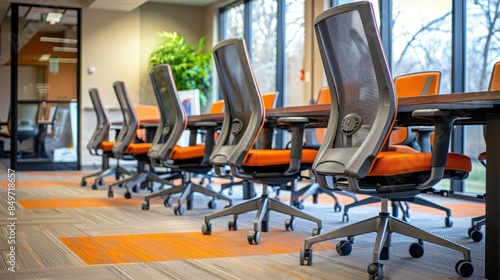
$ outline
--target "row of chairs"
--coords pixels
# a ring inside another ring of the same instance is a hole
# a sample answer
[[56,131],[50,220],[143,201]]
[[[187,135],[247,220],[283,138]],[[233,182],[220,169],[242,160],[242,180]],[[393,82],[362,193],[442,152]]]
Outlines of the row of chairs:
[[[443,110],[418,110],[413,113],[413,117],[433,120],[436,128],[431,152],[418,151],[407,146],[390,144],[389,138],[396,124],[397,97],[376,26],[373,10],[370,2],[358,2],[329,9],[316,18],[315,25],[321,56],[330,91],[331,111],[329,122],[319,149],[303,145],[305,127],[312,121],[304,117],[282,117],[271,123],[266,121],[264,102],[252,68],[245,41],[237,37],[219,42],[212,50],[224,100],[224,119],[222,127],[210,120],[189,125],[192,136],[199,130],[205,131],[205,143],[200,145],[192,141],[188,147],[182,147],[177,144],[181,134],[188,128],[188,121],[174,83],[169,65],[158,65],[151,70],[150,76],[160,111],[160,123],[152,143],[132,144],[133,138],[122,139],[120,134],[111,151],[117,159],[127,155],[144,158],[151,166],[182,174],[182,184],[162,183],[171,187],[146,196],[143,209],[149,208],[149,199],[159,196],[168,197],[175,193],[181,193],[178,205],[174,207],[174,213],[183,215],[183,201],[187,199],[189,208],[193,192],[197,191],[230,202],[227,208],[205,215],[201,233],[209,236],[212,232],[211,220],[223,216],[233,216],[228,223],[228,230],[238,230],[238,214],[258,210],[252,228],[246,238],[251,245],[260,243],[260,232],[269,231],[269,212],[273,210],[290,216],[284,225],[287,230],[294,230],[296,216],[317,224],[300,253],[300,264],[311,265],[313,257],[312,247],[315,243],[342,237],[348,238],[337,243],[337,252],[342,255],[350,255],[355,235],[377,232],[371,264],[367,267],[370,279],[384,279],[384,266],[381,261],[390,259],[391,233],[395,232],[417,239],[409,248],[410,255],[416,259],[424,255],[424,241],[447,247],[463,254],[464,259],[456,263],[455,270],[460,276],[467,277],[474,273],[469,249],[400,220],[390,214],[388,210],[389,202],[415,201],[416,195],[429,191],[443,178],[458,180],[465,179],[472,168],[471,159],[463,155],[448,152],[450,136],[454,121],[461,118]],[[298,182],[304,170],[312,170],[320,187],[335,193],[350,193],[367,195],[380,201],[381,208],[378,216],[324,233],[321,220],[269,196],[268,186],[287,186],[293,193],[298,191]],[[262,185],[262,196],[234,206],[231,200],[210,189],[201,187],[190,180],[195,173],[206,173],[213,168],[217,176],[237,178]],[[263,148],[255,145],[264,129],[285,129],[291,132],[290,148],[284,149]],[[123,111],[131,108],[123,82],[116,82],[114,86]],[[134,131],[134,113],[123,118]],[[120,141],[128,145],[125,154],[118,151]]]
[[419,110],[413,113],[414,117],[431,119],[436,127],[432,152],[420,152],[403,146],[389,145],[389,138],[396,123],[397,99],[393,83],[376,26],[373,10],[369,2],[359,2],[329,9],[315,19],[315,28],[332,101],[331,112],[325,136],[319,150],[304,148],[302,144],[304,128],[310,121],[303,117],[284,117],[277,120],[277,126],[285,126],[292,131],[291,149],[285,150],[263,150],[253,148],[255,137],[264,126],[265,117],[258,85],[253,72],[244,40],[235,38],[222,41],[214,47],[214,58],[226,105],[225,117],[220,136],[210,158],[211,163],[220,175],[228,166],[233,176],[267,185],[293,181],[299,178],[301,170],[312,169],[320,186],[335,191],[346,191],[378,198],[381,202],[380,214],[373,218],[324,233],[321,222],[288,209],[284,205],[269,198],[264,187],[262,197],[255,201],[237,205],[206,215],[202,230],[203,234],[210,234],[212,230],[210,220],[219,216],[233,215],[228,228],[234,230],[238,214],[259,207],[253,228],[247,236],[249,243],[259,243],[259,222],[262,232],[266,230],[269,208],[292,216],[284,224],[288,229],[293,227],[293,217],[298,216],[316,222],[317,226],[309,237],[300,253],[300,264],[312,265],[313,255],[312,247],[315,243],[341,237],[348,237],[337,244],[337,251],[342,255],[349,255],[355,236],[376,231],[375,247],[368,270],[370,279],[384,279],[384,267],[381,261],[389,259],[391,234],[395,232],[417,239],[409,248],[411,257],[420,258],[424,252],[424,241],[438,244],[462,253],[464,259],[456,263],[455,271],[464,278],[474,273],[469,249],[409,224],[390,215],[388,208],[389,201],[411,201],[422,192],[428,191],[443,178],[459,180],[465,179],[472,168],[471,159],[463,155],[448,152],[450,135],[454,120],[461,118],[445,111],[435,110]]

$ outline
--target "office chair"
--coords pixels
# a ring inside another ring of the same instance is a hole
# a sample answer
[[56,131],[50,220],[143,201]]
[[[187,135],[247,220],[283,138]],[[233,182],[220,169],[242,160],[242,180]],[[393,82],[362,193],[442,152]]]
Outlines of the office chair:
[[121,129],[111,150],[115,158],[129,160],[137,160],[138,164],[138,169],[136,174],[108,185],[108,197],[113,197],[113,187],[117,185],[126,188],[125,198],[131,198],[130,186],[133,186],[135,191],[138,191],[137,185],[148,182],[155,182],[161,184],[161,186],[168,185],[172,185],[172,183],[160,177],[148,169],[146,166],[149,163],[148,152],[152,145],[152,142],[147,142],[137,141],[137,131],[139,127],[139,119],[127,92],[124,82],[118,81],[113,84],[116,95],[120,105],[123,116],[123,124]]
[[[228,194],[232,195],[233,191],[232,187],[236,185],[242,185],[243,189],[243,199],[248,199],[252,198],[256,196],[256,194],[253,183],[247,180],[234,181],[234,177],[229,174],[230,172],[228,168],[226,177],[230,178],[231,182],[227,183],[221,184],[220,190],[221,192],[228,188]],[[262,93],[262,97],[264,108],[267,109],[275,108],[277,100],[278,92],[270,92],[266,93]],[[271,145],[270,140],[272,139],[272,135],[260,135],[256,143],[257,146],[264,146],[268,147]],[[266,132],[273,133],[273,129],[269,128]],[[276,192],[278,196],[279,193],[279,187]],[[219,112],[223,114],[223,109]]]
[[[486,215],[482,215],[477,217],[473,217],[471,220],[471,226],[468,230],[468,235],[473,241],[478,242],[482,241],[483,235],[481,231],[481,228],[486,225]],[[490,80],[489,91],[500,90],[500,62],[496,62],[494,65]],[[478,159],[483,166],[486,167],[487,155],[486,151],[478,154]],[[487,127],[483,126],[483,131],[485,141],[486,139],[486,128]],[[484,194],[483,196],[478,196],[483,199],[485,196]]]
[[[17,140],[19,143],[18,147],[17,156],[19,159],[23,157],[23,152],[21,146],[22,142],[26,140],[33,139],[37,138],[39,134],[39,123],[38,125],[39,107],[40,105],[37,103],[18,103],[17,108]],[[7,123],[7,130],[0,132],[0,136],[6,138],[10,138],[11,136],[12,125],[11,120],[10,114],[9,112]],[[34,147],[36,147],[36,143],[34,143]]]
[[[399,76],[394,78],[394,87],[397,97],[425,96],[432,95],[437,95],[439,91],[441,73],[438,71],[428,71],[424,72],[413,73]],[[390,134],[389,145],[403,145],[408,146],[418,151],[425,152],[431,152],[431,141],[434,131],[434,127],[425,126],[419,127],[414,127],[396,126]],[[453,224],[451,216],[451,210],[421,197],[417,195],[411,203],[425,206],[440,210],[445,212],[445,226],[450,228]],[[392,201],[392,215],[398,217],[398,209],[402,209],[402,218],[405,222],[410,220],[410,208],[407,201]],[[380,198],[374,197],[371,197],[355,202],[344,207],[343,221],[346,222],[349,220],[348,212],[350,208],[377,202],[380,202]],[[440,192],[430,188],[429,192],[438,193],[446,197],[448,192],[442,191]]]
[[111,175],[115,175],[116,180],[132,174],[129,171],[119,165],[119,159],[117,159],[117,165],[111,168],[109,164],[109,159],[113,157],[112,148],[116,142],[114,141],[108,141],[108,135],[111,128],[111,124],[108,113],[103,105],[99,92],[96,88],[91,88],[89,91],[90,97],[93,104],[96,115],[97,123],[94,131],[87,145],[87,148],[91,155],[101,156],[102,160],[102,170],[83,176],[80,185],[82,186],[86,186],[86,180],[92,177],[96,177],[92,185],[91,189],[98,189],[98,185],[103,185],[103,178]]
[[448,152],[450,136],[454,121],[460,117],[453,116],[451,111],[435,110],[420,110],[413,112],[413,117],[431,119],[436,125],[436,134],[432,153],[409,152],[405,149],[398,150],[398,146],[388,147],[387,142],[395,122],[397,111],[397,99],[371,3],[364,1],[338,6],[325,11],[316,18],[314,24],[321,56],[332,98],[331,112],[325,137],[313,165],[313,171],[321,187],[345,190],[355,193],[373,196],[381,199],[381,209],[378,216],[305,239],[304,249],[300,250],[300,264],[311,265],[313,256],[312,245],[319,242],[342,237],[348,238],[337,243],[336,251],[341,255],[347,255],[351,253],[354,236],[372,232],[376,232],[372,261],[368,268],[369,279],[384,279],[384,264],[380,261],[389,259],[392,233],[398,233],[419,240],[409,247],[409,254],[416,259],[424,254],[423,240],[463,253],[464,259],[456,263],[455,270],[460,276],[467,277],[473,274],[470,250],[460,245],[409,224],[389,214],[388,205],[390,200],[411,200],[422,191],[431,188],[443,178],[455,179],[459,180],[467,177],[472,168],[471,159],[467,156]]
[[[303,204],[306,198],[312,195],[313,197],[313,203],[317,203],[319,194],[326,194],[332,197],[335,201],[334,208],[334,212],[340,212],[342,208],[338,198],[334,191],[323,188],[318,184],[312,175],[313,183],[306,186],[302,189],[306,191],[300,195],[299,201],[296,208],[303,209]],[[308,140],[307,134],[306,136],[306,146],[309,147],[319,148],[320,143],[323,141],[326,130],[325,128],[315,128],[314,130],[313,139]],[[316,104],[331,104],[330,92],[328,87],[322,87],[319,92]],[[348,192],[338,192],[338,194],[344,195],[350,197],[356,202],[358,201],[357,197],[353,194]]]
[[[150,205],[150,199],[160,196],[164,198],[164,206],[172,206],[171,194],[181,193],[177,204],[173,208],[175,215],[183,215],[186,209],[183,205],[183,201],[187,201],[187,209],[191,210],[193,206],[193,196],[195,192],[211,196],[212,200],[207,204],[210,209],[216,208],[215,197],[224,200],[232,206],[232,200],[219,193],[196,184],[191,180],[194,174],[205,174],[213,168],[208,161],[214,145],[214,133],[219,124],[208,122],[197,123],[189,127],[190,131],[190,146],[182,147],[177,144],[188,124],[187,115],[177,92],[170,65],[165,64],[156,66],[150,71],[150,76],[153,87],[160,111],[160,123],[148,155],[152,166],[168,168],[173,171],[182,173],[182,184],[147,195],[142,204],[142,210],[148,210]],[[206,131],[205,144],[196,145],[196,141],[198,130]]]
[[309,119],[299,117],[291,118],[282,118],[277,121],[278,125],[292,126],[292,140],[291,149],[271,149],[253,148],[264,126],[265,112],[261,93],[254,75],[244,39],[239,38],[233,38],[218,43],[213,49],[215,63],[218,73],[225,102],[225,116],[220,135],[210,159],[216,173],[223,176],[227,166],[233,176],[263,185],[261,197],[206,215],[202,227],[202,233],[208,235],[212,233],[211,219],[228,215],[234,215],[228,224],[229,230],[238,230],[237,218],[240,213],[257,210],[252,230],[248,232],[247,239],[250,244],[258,244],[260,240],[259,226],[263,232],[269,231],[269,212],[272,210],[292,216],[285,223],[285,229],[294,230],[296,216],[316,223],[318,227],[313,230],[313,235],[320,233],[322,228],[322,221],[314,217],[268,196],[268,186],[280,186],[289,184],[292,191],[292,199],[297,187],[297,183],[301,171],[309,168],[316,155],[317,149],[302,149],[304,129]]

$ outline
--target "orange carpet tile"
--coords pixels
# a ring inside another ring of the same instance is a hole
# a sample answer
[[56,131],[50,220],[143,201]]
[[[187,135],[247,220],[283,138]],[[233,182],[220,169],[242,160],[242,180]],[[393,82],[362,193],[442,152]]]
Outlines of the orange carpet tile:
[[[39,186],[43,187],[52,186],[68,186],[72,187],[79,186],[81,182],[76,182],[60,180],[54,181],[56,180],[21,180],[17,179],[15,183],[16,187],[35,187]],[[0,181],[0,186],[7,187],[9,182],[7,181]]]
[[18,203],[19,203],[26,209],[42,209],[47,208],[51,209],[60,208],[99,207],[106,207],[129,206],[140,206],[143,199],[137,198],[138,199],[102,198],[63,198],[61,199],[19,199]]
[[[189,232],[154,234],[143,234],[108,236],[80,237],[72,237],[60,238],[61,242],[76,254],[81,260],[90,265],[103,264],[166,261],[171,260],[213,258],[258,255],[297,253],[303,247],[306,236],[293,232],[271,228],[269,232],[261,233],[261,242],[257,245],[250,245],[247,241],[247,230],[229,231],[217,231],[209,235],[204,235],[200,232]],[[315,244],[314,250],[335,250],[335,244],[328,242]]]

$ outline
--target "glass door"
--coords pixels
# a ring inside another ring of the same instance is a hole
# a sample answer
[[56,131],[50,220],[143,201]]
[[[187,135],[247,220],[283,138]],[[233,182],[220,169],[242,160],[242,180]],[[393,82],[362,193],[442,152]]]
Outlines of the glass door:
[[[79,165],[78,150],[78,132],[79,66],[80,48],[79,9],[12,4],[7,14],[10,19],[10,52],[8,63],[10,67],[10,91],[2,90],[2,95],[9,94],[0,98],[10,101],[7,129],[10,133],[10,148],[4,150],[10,157],[10,168],[18,170],[44,170],[77,169]],[[2,20],[2,30],[6,20]]]

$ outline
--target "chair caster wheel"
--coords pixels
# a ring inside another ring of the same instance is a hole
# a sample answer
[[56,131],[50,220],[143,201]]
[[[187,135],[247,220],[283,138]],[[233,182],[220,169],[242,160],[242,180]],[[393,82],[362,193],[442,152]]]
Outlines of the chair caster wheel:
[[384,279],[384,265],[380,263],[373,263],[369,265],[367,269],[369,275],[369,279],[372,280],[380,280]]
[[451,217],[445,217],[445,226],[448,228],[453,226],[453,221]]
[[424,254],[424,248],[422,244],[418,243],[412,243],[409,248],[409,254],[414,258],[419,258],[423,256]]
[[322,233],[322,228],[314,228],[312,231],[311,237],[312,236],[316,236]]
[[95,182],[93,185],[92,183],[91,189],[93,190],[97,190],[98,188],[97,184]]
[[114,198],[114,192],[111,190],[109,190],[108,193],[108,197],[112,198],[113,196]]
[[479,242],[483,239],[483,235],[481,231],[475,230],[473,230],[470,235],[470,236],[474,242]]
[[104,186],[104,182],[102,178],[98,180],[98,184],[102,186],[103,184]]
[[173,204],[173,199],[169,196],[167,196],[164,200],[164,206],[167,207],[171,207]]
[[339,241],[336,245],[336,250],[338,254],[342,256],[346,256],[350,254],[352,251],[352,245],[349,241],[345,240],[341,240],[343,241]]
[[472,233],[475,229],[475,227],[472,227],[468,228],[468,229],[467,233],[470,238]]
[[135,186],[133,186],[132,190],[134,193],[138,193],[140,191],[140,187],[137,183]]
[[150,205],[149,201],[143,201],[142,204],[142,210],[149,210],[150,206]]
[[294,203],[296,204],[294,205],[297,209],[302,210],[304,209],[304,206],[303,202],[296,202],[298,203]]
[[132,195],[130,192],[126,192],[124,195],[124,198],[129,199],[133,196]]
[[474,270],[473,266],[471,262],[466,260],[462,260],[456,263],[455,269],[457,273],[458,274],[462,277],[469,277],[473,275]]
[[212,227],[211,223],[206,223],[202,225],[202,234],[205,235],[211,235],[212,231]]
[[346,213],[344,213],[342,218],[342,222],[348,222],[349,220],[349,215]]
[[340,212],[342,207],[338,204],[335,204],[334,208],[334,212]]
[[86,186],[86,180],[82,179],[81,184],[80,182],[80,186],[83,186],[81,187]]
[[250,245],[255,244],[259,244],[260,240],[260,232],[258,231],[249,231],[248,236],[247,234],[247,239]]
[[183,215],[185,211],[185,207],[181,205],[176,205],[178,206],[174,206],[174,214],[177,215],[181,215],[181,216]]
[[232,230],[236,231],[238,228],[238,224],[237,219],[233,219],[228,221],[228,230],[232,231]]
[[294,231],[295,227],[295,219],[286,219],[285,222],[285,229],[288,231]]
[[211,209],[215,209],[217,205],[215,201],[213,200],[212,200],[208,202],[208,208]]
[[300,264],[302,265],[306,265],[310,266],[312,264],[313,256],[313,252],[311,249],[307,250],[305,249],[301,249],[300,252]]

